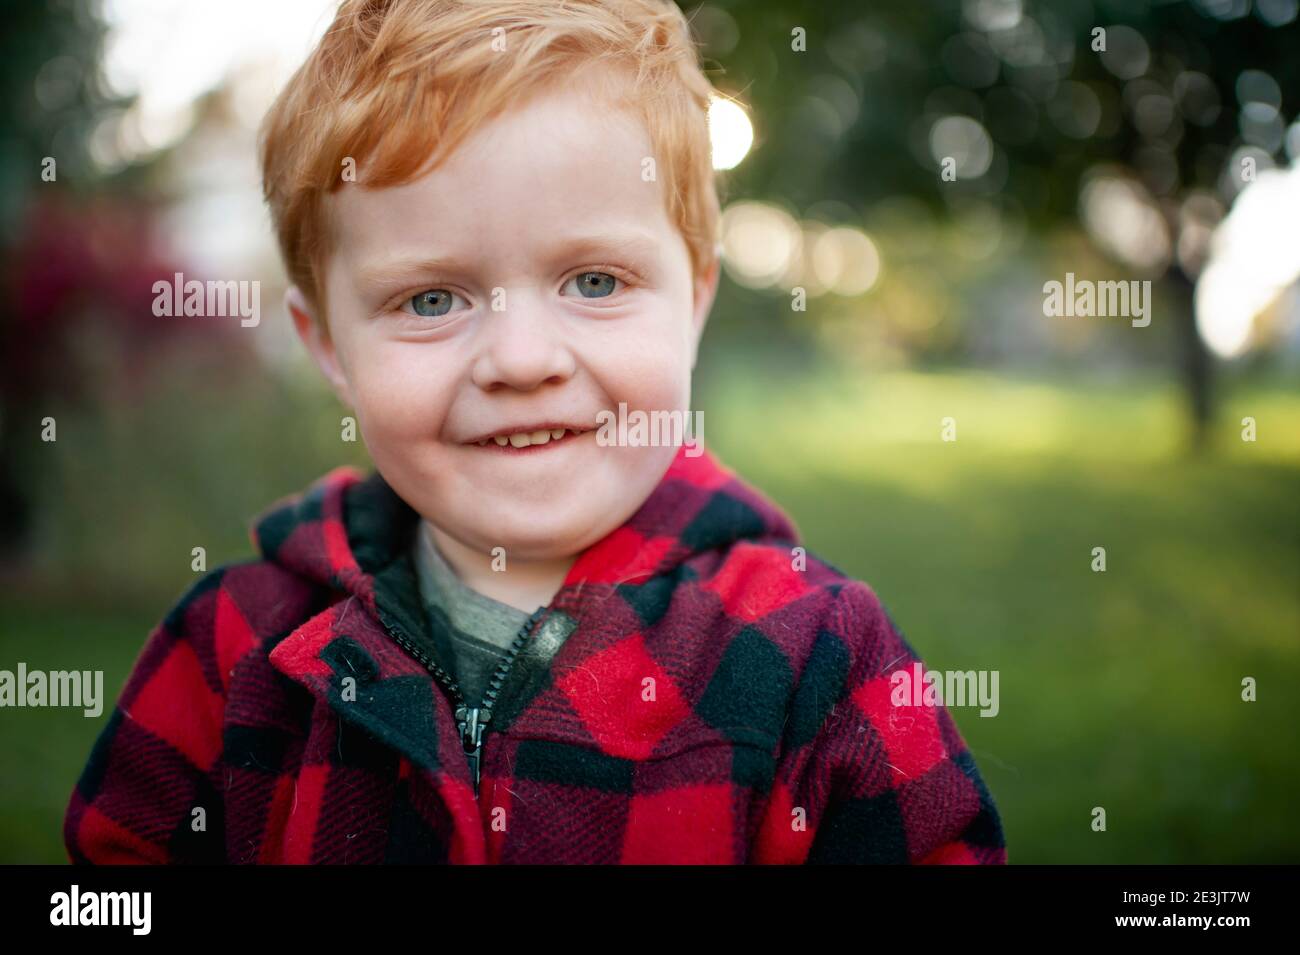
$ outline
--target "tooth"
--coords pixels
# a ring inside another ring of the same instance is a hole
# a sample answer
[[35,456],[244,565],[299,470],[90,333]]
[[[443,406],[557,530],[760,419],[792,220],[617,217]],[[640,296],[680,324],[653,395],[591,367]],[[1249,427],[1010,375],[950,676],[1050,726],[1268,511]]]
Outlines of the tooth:
[[504,436],[498,435],[493,437],[493,439],[498,446],[504,446],[508,443],[510,439]]
[[484,439],[477,442],[478,446],[484,446],[488,443],[488,439]]
[[521,448],[530,445],[530,435],[526,433],[516,433],[510,435],[508,439],[510,444],[516,448]]
[[552,439],[558,439],[562,438],[565,433],[565,429],[561,428],[557,428],[550,431],[550,435]]
[[538,430],[530,434],[532,444],[537,445],[548,443],[550,440],[550,432],[547,430]]

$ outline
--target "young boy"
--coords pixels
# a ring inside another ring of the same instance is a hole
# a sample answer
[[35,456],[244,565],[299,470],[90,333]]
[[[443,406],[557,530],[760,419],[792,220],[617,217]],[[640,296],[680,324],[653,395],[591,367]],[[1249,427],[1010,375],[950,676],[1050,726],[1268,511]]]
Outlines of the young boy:
[[717,206],[706,114],[710,92],[678,7],[658,0],[345,1],[333,25],[267,115],[263,140],[264,186],[292,283],[286,302],[300,337],[343,402],[354,412],[377,471],[337,469],[257,522],[258,559],[217,569],[198,581],[152,634],[70,800],[64,836],[74,862],[297,862],[608,863],[1005,862],[1000,816],[945,707],[892,705],[890,676],[917,660],[869,588],[800,550],[793,523],[695,443],[612,440],[601,415],[687,409],[696,351],[718,282]]

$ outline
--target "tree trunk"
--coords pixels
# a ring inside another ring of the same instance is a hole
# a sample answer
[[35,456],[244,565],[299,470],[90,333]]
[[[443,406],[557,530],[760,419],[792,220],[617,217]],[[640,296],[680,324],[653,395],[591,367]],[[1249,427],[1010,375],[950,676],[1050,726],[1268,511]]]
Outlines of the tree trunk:
[[1213,359],[1197,330],[1194,309],[1194,283],[1176,263],[1169,271],[1167,276],[1173,294],[1176,310],[1173,320],[1179,376],[1187,400],[1191,427],[1190,434],[1192,450],[1199,452],[1207,446],[1214,414],[1213,375]]

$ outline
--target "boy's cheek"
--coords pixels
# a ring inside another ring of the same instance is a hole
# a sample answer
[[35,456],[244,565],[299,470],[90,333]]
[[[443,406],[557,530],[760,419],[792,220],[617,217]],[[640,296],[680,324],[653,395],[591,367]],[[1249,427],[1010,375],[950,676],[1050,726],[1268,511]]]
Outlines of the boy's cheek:
[[[680,334],[680,330],[668,325],[656,325],[647,330],[646,334],[632,336],[592,358],[589,363],[597,379],[607,376],[624,379],[642,389],[650,388],[657,392],[668,395],[676,395],[689,385],[691,373],[691,350],[689,340]],[[617,401],[617,394],[610,394]]]
[[435,438],[441,430],[445,399],[437,386],[437,379],[430,375],[420,375],[398,368],[381,369],[375,368],[354,376],[353,395],[359,423],[369,445],[385,441],[418,437]]

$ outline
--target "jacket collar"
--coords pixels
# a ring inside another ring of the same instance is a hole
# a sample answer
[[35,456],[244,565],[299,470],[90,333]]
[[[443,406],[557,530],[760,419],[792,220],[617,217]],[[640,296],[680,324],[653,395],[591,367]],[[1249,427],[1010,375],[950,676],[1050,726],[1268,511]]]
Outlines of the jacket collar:
[[[340,714],[429,768],[438,764],[431,740],[456,740],[450,709],[434,686],[430,666],[450,671],[450,637],[433,627],[421,603],[411,551],[420,516],[377,474],[344,467],[331,471],[301,494],[276,504],[256,523],[253,538],[264,557],[340,598],[285,637],[270,653],[271,665],[304,686]],[[580,554],[550,604],[542,611],[524,651],[517,658],[493,716],[494,726],[510,725],[545,683],[550,662],[573,634],[610,611],[602,606],[616,588],[634,588],[674,571],[687,557],[743,538],[774,537],[796,543],[798,530],[778,508],[724,467],[707,451],[693,458],[682,447],[647,500],[629,520]]]

